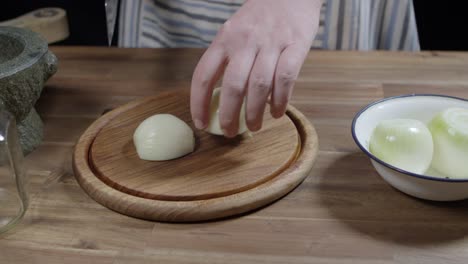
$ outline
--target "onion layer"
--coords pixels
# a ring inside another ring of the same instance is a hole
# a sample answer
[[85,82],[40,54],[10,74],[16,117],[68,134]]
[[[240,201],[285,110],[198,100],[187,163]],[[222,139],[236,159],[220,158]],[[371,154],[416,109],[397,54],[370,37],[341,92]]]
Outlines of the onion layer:
[[453,178],[468,178],[468,109],[456,108],[449,108],[435,116],[431,121],[428,126],[432,134],[434,143],[434,152],[432,166],[433,167],[448,177]]
[[383,161],[398,168],[411,172],[419,174],[423,174],[430,166],[433,154],[433,142],[431,134],[427,127],[420,120],[406,119],[393,119],[380,122],[374,130],[371,136],[369,144],[369,149],[372,154]]

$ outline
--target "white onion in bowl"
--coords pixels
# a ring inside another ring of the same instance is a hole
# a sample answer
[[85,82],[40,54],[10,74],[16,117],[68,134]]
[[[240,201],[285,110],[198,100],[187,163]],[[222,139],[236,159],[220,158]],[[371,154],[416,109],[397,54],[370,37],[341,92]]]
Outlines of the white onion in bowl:
[[431,164],[433,153],[433,142],[431,134],[425,124],[418,120],[410,119],[392,119],[381,121],[375,128],[371,136],[369,144],[369,151],[375,156],[381,160],[393,166],[403,170],[419,174],[424,174]]
[[460,108],[448,108],[435,116],[428,125],[429,130],[431,131],[434,143],[434,152],[432,166],[446,176],[452,178],[468,178],[468,109]]

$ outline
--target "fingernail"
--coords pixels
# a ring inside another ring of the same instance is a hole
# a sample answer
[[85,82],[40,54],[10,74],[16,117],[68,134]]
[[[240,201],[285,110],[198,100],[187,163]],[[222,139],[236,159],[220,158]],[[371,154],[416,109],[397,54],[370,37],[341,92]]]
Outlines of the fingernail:
[[194,122],[196,128],[202,130],[200,129],[204,129],[204,127],[205,127],[203,122],[201,120],[195,119]]
[[226,129],[222,129],[223,133],[225,137],[230,138],[234,137],[236,135],[232,135],[234,134],[232,133]]
[[283,111],[279,111],[275,109],[276,110],[274,110],[270,113],[273,115],[271,116],[277,119],[283,116],[284,112]]
[[251,131],[254,132],[259,131],[261,129],[261,125],[259,124],[254,124],[253,126],[252,124]]

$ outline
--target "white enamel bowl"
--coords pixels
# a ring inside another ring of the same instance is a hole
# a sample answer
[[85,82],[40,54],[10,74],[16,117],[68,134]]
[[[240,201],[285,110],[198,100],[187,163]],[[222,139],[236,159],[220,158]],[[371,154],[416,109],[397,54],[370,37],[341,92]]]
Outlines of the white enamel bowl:
[[423,94],[419,95],[406,95],[386,98],[371,104],[362,109],[355,117],[352,124],[352,135],[356,143],[365,154],[370,157],[371,163],[384,180],[397,189],[409,195],[424,199],[438,201],[451,201],[460,200],[468,198],[468,179],[449,179],[417,174],[406,171],[393,166],[377,158],[369,152],[369,140],[373,130],[379,122],[386,119],[401,118],[409,118],[419,120],[427,124],[433,117],[437,113],[449,107],[455,107],[468,108],[468,100],[460,98],[438,95],[430,95]]

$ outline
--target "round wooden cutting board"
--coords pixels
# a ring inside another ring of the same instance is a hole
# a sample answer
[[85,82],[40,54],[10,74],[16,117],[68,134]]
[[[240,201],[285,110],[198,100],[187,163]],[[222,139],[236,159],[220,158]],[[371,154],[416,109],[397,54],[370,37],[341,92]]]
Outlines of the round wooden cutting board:
[[[290,106],[285,116],[275,121],[266,111],[262,130],[254,133],[246,133],[233,139],[216,136],[195,129],[190,116],[189,105],[189,91],[179,90],[131,102],[106,114],[93,123],[80,138],[76,146],[73,161],[75,175],[82,188],[96,201],[111,209],[126,215],[152,220],[174,222],[187,222],[217,219],[242,213],[258,208],[284,196],[304,180],[314,163],[318,152],[318,142],[317,135],[313,127],[299,111]],[[194,152],[178,159],[166,161],[146,161],[139,159],[133,141],[133,134],[138,125],[149,116],[162,113],[172,114],[183,120],[192,127],[196,137],[196,148]]]

